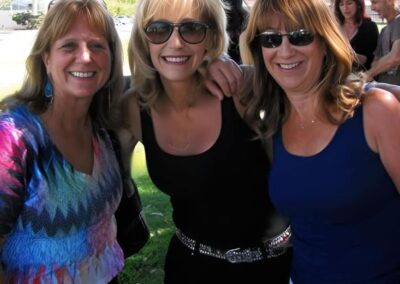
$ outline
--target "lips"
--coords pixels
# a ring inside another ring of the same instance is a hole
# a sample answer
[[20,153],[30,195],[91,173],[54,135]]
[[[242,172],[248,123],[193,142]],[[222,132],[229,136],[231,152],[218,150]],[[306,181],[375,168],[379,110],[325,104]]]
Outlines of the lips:
[[163,58],[166,62],[171,63],[176,63],[181,64],[187,62],[189,60],[189,56],[164,56]]
[[277,65],[281,66],[279,67],[286,70],[288,70],[292,69],[300,65],[300,62],[295,62],[297,63],[283,64],[282,63]]
[[92,71],[88,72],[83,72],[73,71],[69,73],[71,74],[71,75],[78,78],[88,78],[95,77],[93,76],[97,73]]

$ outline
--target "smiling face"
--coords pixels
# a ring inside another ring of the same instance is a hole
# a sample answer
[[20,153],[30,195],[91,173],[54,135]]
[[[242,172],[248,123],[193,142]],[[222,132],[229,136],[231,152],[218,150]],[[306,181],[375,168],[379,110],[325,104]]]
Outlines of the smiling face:
[[43,61],[46,67],[47,73],[50,78],[53,85],[53,93],[56,98],[68,99],[73,98],[77,99],[82,98],[92,98],[94,94],[104,86],[110,77],[111,63],[111,52],[107,41],[104,36],[95,30],[91,29],[84,19],[77,17],[66,34],[56,40],[52,45],[49,52],[43,55]]
[[[204,40],[195,44],[188,43],[184,40],[183,40],[178,31],[178,27],[174,27],[172,34],[166,42],[159,44],[155,44],[148,41],[150,57],[153,65],[164,82],[173,81],[190,81],[203,62],[206,52],[207,39],[209,31],[206,31],[206,35]],[[173,23],[192,22],[202,22],[198,15],[196,15],[192,10],[184,15],[184,17],[174,16],[170,13],[158,16],[151,20],[151,22],[162,21]]]
[[[303,46],[297,46],[290,43],[287,36],[283,36],[282,42],[279,46],[271,48],[261,47],[264,63],[269,73],[284,90],[287,94],[294,93],[305,92],[309,91],[319,83],[324,56],[326,48],[319,36],[315,35],[312,42]],[[283,24],[285,20],[280,16],[274,14],[269,22],[272,23],[265,31],[285,33],[293,31],[286,31]]]

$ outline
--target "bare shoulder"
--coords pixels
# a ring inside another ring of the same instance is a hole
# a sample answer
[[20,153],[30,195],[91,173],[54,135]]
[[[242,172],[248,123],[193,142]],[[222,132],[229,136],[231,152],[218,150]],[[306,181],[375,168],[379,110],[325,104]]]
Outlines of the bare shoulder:
[[364,126],[368,143],[373,151],[379,152],[379,142],[383,137],[387,137],[389,133],[396,131],[396,130],[400,124],[400,104],[396,97],[390,92],[380,89],[373,89],[363,98]]
[[374,88],[368,91],[368,95],[364,96],[363,102],[366,113],[377,114],[388,111],[395,110],[400,106],[399,102],[393,93],[389,92],[389,91],[377,88]]

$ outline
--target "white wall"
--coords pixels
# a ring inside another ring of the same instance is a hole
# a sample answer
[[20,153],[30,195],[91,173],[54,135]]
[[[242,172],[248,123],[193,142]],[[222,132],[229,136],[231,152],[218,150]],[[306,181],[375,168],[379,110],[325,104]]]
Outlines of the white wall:
[[0,30],[11,29],[23,29],[23,27],[16,24],[17,23],[12,20],[12,12],[9,10],[0,10]]

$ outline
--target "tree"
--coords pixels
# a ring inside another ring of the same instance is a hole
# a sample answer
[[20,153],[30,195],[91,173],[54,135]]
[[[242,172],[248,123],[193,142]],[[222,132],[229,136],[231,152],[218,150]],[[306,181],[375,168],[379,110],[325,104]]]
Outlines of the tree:
[[0,10],[9,10],[9,8],[10,10],[11,0],[0,0]]

